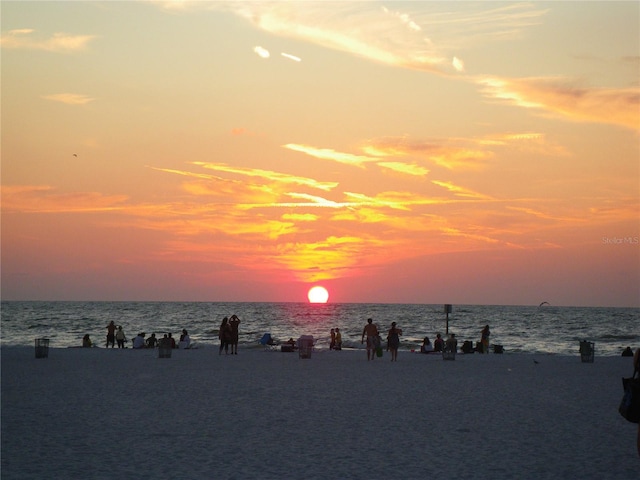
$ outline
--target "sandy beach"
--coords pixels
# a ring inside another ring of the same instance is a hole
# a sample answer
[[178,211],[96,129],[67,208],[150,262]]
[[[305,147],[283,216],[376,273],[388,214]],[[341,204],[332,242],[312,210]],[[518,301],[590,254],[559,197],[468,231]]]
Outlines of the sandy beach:
[[300,359],[297,353],[244,349],[236,356],[219,356],[216,347],[173,351],[170,359],[159,359],[157,350],[50,348],[48,358],[35,359],[34,348],[2,347],[2,478],[171,478],[200,479],[343,478],[360,479],[452,477],[539,479],[600,479],[635,478],[640,468],[636,447],[637,426],[624,420],[616,411],[622,394],[621,377],[632,374],[632,359],[620,357],[596,357],[594,364],[581,363],[579,356],[509,354],[501,355],[458,355],[455,361],[443,361],[440,356],[400,353],[397,363],[391,363],[389,354],[368,363],[365,351],[314,351],[311,359]]

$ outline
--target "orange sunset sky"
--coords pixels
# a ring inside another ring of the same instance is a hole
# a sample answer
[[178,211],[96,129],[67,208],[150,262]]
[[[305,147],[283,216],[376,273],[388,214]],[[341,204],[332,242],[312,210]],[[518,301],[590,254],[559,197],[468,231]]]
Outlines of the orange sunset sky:
[[307,290],[317,283],[329,289],[331,302],[427,303],[616,306],[640,306],[640,47],[638,2],[180,2],[1,2],[2,133],[2,300],[306,301]]

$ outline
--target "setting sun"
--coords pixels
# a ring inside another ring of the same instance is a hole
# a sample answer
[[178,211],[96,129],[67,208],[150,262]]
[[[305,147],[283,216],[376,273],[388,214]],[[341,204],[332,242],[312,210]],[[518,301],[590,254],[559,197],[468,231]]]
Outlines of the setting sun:
[[329,295],[328,291],[324,287],[320,286],[313,286],[308,292],[308,298],[310,303],[325,303],[328,301]]

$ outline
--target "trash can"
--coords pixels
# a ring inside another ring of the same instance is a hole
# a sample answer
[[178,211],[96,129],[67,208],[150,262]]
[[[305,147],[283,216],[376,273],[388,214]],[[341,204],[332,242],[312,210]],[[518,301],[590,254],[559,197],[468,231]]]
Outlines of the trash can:
[[443,360],[455,360],[456,355],[456,351],[455,350],[443,349],[442,354]]
[[443,360],[455,360],[457,349],[457,342],[455,339],[455,335],[451,334],[449,339],[445,343],[443,347],[442,354]]
[[35,341],[35,358],[48,358],[49,343],[49,339],[45,338],[36,338]]
[[158,358],[171,358],[172,353],[172,349],[170,341],[165,341],[165,339],[161,339],[159,343],[158,352]]
[[586,341],[580,341],[580,347],[579,349],[582,363],[593,363],[594,361],[595,347],[595,343]]
[[299,338],[297,342],[298,344],[299,358],[311,358],[312,351],[314,342],[313,336],[309,335],[304,335]]

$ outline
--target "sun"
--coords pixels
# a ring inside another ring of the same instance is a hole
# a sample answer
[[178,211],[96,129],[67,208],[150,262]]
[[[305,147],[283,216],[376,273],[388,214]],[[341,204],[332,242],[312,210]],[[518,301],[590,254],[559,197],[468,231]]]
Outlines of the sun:
[[308,292],[308,298],[310,303],[327,303],[329,296],[327,289],[321,286],[313,286]]

